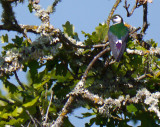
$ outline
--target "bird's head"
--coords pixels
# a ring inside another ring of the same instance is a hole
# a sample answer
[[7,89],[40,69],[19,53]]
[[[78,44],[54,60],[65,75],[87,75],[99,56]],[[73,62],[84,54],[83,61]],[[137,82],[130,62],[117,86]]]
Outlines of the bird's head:
[[115,15],[113,15],[111,19],[113,23],[114,24],[123,23],[123,20],[121,16],[117,14]]

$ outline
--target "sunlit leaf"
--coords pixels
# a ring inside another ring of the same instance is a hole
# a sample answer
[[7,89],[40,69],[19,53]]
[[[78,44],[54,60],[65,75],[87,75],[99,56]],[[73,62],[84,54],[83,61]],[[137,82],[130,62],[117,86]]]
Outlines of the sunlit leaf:
[[146,74],[146,75],[151,78],[154,77],[150,74]]
[[12,116],[15,117],[19,116],[23,111],[23,108],[21,107],[16,107],[14,111],[12,112]]
[[8,41],[8,35],[6,34],[4,35],[2,35],[1,38],[1,43],[9,42]]
[[76,32],[74,32],[75,27],[71,24],[70,23],[68,20],[64,25],[62,25],[64,32],[64,33],[73,38],[77,40],[79,40],[78,35]]
[[33,99],[29,102],[23,104],[23,105],[25,108],[33,106],[36,102],[37,104],[37,102],[39,98],[39,96],[37,96],[37,97]]
[[134,113],[138,111],[136,107],[132,104],[128,105],[127,104],[127,108],[128,112],[132,113],[133,112]]

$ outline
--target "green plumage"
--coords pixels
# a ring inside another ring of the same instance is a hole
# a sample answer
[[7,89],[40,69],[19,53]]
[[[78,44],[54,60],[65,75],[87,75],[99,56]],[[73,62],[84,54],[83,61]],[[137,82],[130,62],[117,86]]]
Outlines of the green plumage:
[[122,23],[118,23],[120,24],[115,24],[111,26],[109,30],[113,35],[117,36],[118,39],[120,39],[126,35],[129,31],[127,27],[123,25],[125,24]]

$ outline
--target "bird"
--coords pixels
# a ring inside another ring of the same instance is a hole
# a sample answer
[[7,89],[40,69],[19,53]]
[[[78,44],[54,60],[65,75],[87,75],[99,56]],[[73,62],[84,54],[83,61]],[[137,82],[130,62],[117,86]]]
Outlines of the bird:
[[126,44],[128,40],[129,34],[129,30],[124,24],[123,19],[120,15],[116,14],[117,15],[113,15],[111,19],[113,23],[114,24],[110,26],[108,32],[108,38],[110,47],[113,55],[117,63],[118,62],[119,62],[126,48]]

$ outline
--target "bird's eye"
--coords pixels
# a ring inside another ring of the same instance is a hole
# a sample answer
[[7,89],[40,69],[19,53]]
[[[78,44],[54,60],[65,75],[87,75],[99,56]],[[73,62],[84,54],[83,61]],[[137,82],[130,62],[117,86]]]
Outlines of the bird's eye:
[[117,15],[116,17],[113,18],[116,19],[117,19]]

